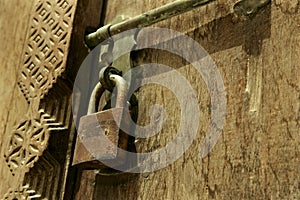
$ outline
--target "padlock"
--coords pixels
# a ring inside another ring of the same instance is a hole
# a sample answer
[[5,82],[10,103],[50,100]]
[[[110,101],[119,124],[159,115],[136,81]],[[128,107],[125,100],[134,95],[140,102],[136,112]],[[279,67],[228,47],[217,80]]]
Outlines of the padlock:
[[[86,169],[97,169],[110,168],[122,165],[126,162],[126,149],[128,144],[128,136],[127,132],[130,131],[130,127],[131,117],[126,107],[125,109],[128,89],[126,81],[120,75],[109,75],[110,80],[115,83],[117,90],[116,107],[107,110],[95,112],[97,108],[100,98],[104,92],[104,88],[98,82],[92,93],[89,104],[87,115],[80,118],[78,133],[74,154],[73,164]],[[125,150],[125,151],[119,150],[121,149]]]

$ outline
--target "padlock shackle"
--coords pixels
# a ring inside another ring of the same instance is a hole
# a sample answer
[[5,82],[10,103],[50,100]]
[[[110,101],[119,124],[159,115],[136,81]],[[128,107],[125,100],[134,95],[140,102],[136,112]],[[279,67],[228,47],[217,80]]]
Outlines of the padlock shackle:
[[113,74],[111,75],[110,76],[110,80],[114,82],[117,89],[117,95],[116,104],[116,108],[118,108],[125,107],[127,100],[128,86],[125,79],[122,77],[118,75]]
[[[109,76],[109,78],[115,85],[117,89],[117,95],[116,104],[116,108],[121,108],[126,106],[128,89],[128,86],[125,79],[122,77],[118,75],[113,74]],[[100,82],[98,82],[96,86],[94,88],[91,95],[89,102],[87,115],[97,112],[97,108],[101,97],[105,90],[103,86],[102,86]]]
[[104,91],[104,89],[99,81],[96,86],[94,88],[91,95],[89,102],[87,114],[88,115],[96,112],[97,107],[101,97]]

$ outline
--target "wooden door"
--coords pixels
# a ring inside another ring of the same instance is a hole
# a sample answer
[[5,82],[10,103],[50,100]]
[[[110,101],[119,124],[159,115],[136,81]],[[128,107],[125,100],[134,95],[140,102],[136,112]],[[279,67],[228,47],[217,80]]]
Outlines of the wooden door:
[[[118,16],[132,17],[170,2],[172,0],[152,1],[112,0],[103,2],[99,0],[66,1],[60,0],[47,0],[29,2],[1,0],[0,21],[2,38],[0,38],[4,51],[0,52],[2,78],[0,88],[3,100],[0,105],[2,110],[1,117],[0,198],[7,199],[37,197],[44,199],[288,199],[296,199],[300,197],[299,158],[300,68],[299,63],[300,45],[300,17],[298,0],[285,1],[275,0],[250,17],[235,16],[233,7],[237,1],[220,0],[157,24],[153,27],[170,28],[186,35],[198,42],[209,54],[215,63],[220,74],[226,90],[226,123],[216,144],[208,155],[202,158],[198,155],[211,119],[211,98],[208,88],[203,79],[195,70],[190,63],[167,52],[148,49],[134,52],[133,61],[134,65],[145,63],[161,63],[176,69],[191,85],[196,92],[200,111],[199,127],[196,138],[184,154],[175,162],[160,170],[148,173],[105,176],[98,170],[86,170],[82,171],[70,166],[74,144],[75,129],[72,120],[70,105],[73,82],[80,64],[88,52],[82,41],[87,26],[96,27],[110,23]],[[138,124],[145,125],[150,123],[149,111],[152,105],[160,104],[168,116],[161,131],[153,137],[135,141],[137,152],[149,152],[163,147],[175,137],[180,123],[180,106],[172,91],[160,85],[146,85],[137,92],[139,104]]]

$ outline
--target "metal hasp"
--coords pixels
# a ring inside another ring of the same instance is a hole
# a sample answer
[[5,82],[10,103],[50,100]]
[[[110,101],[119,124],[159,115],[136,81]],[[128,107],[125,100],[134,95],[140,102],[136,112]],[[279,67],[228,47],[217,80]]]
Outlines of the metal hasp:
[[128,30],[135,28],[140,28],[149,26],[158,22],[169,18],[178,15],[209,3],[216,0],[178,0],[173,2],[152,10],[132,18],[119,23],[110,25],[110,24],[104,26],[98,29],[97,31],[86,36],[85,39],[86,44],[90,47],[94,47],[111,36],[122,32]]
[[265,6],[271,2],[271,0],[242,0],[238,2],[234,5],[234,11],[237,15],[242,16],[240,15],[248,16],[255,15],[261,8]]

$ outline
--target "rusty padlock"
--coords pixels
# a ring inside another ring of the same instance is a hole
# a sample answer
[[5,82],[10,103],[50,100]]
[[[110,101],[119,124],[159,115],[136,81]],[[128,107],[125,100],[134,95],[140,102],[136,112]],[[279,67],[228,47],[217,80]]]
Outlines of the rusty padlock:
[[[110,80],[116,84],[117,92],[116,107],[107,110],[95,112],[101,96],[104,92],[104,89],[99,82],[94,89],[91,96],[87,115],[80,118],[78,133],[74,154],[73,165],[81,166],[86,169],[100,169],[107,168],[107,163],[110,167],[119,166],[125,163],[126,159],[126,153],[117,149],[119,148],[126,150],[128,143],[128,136],[126,132],[130,130],[130,116],[128,111],[125,107],[126,103],[128,89],[125,79],[118,75],[109,75]],[[122,130],[119,128],[122,127]]]

